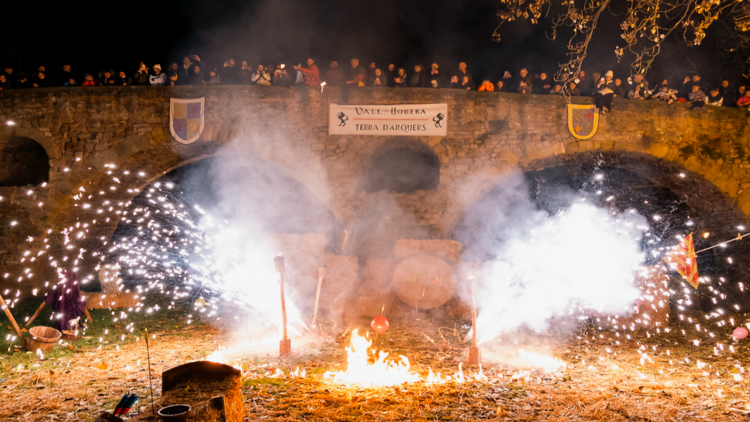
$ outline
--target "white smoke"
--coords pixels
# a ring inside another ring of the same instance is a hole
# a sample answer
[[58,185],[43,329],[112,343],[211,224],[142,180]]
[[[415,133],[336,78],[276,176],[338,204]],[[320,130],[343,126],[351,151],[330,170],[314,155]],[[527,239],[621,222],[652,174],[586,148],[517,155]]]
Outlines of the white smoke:
[[487,264],[477,283],[478,341],[485,342],[522,327],[538,331],[547,329],[553,318],[571,315],[580,315],[582,310],[593,310],[608,313],[626,313],[641,293],[633,284],[635,272],[643,260],[640,244],[641,237],[648,229],[647,220],[631,209],[623,213],[598,207],[588,202],[580,200],[556,215],[537,210],[529,198],[525,185],[516,180],[504,194],[513,198],[504,203],[509,207],[488,210],[485,218],[493,218],[491,214],[502,214],[507,231],[493,248],[496,258]]

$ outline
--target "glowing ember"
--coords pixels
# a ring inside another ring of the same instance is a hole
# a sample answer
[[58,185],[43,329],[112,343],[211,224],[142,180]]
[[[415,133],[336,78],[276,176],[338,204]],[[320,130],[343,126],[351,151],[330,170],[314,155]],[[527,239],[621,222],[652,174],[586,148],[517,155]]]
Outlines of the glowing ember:
[[419,374],[410,371],[410,361],[404,356],[399,356],[399,360],[387,360],[389,354],[382,351],[378,352],[374,362],[370,363],[370,353],[375,357],[375,351],[368,352],[373,342],[366,336],[359,335],[358,330],[354,330],[351,337],[350,345],[347,349],[347,369],[343,371],[327,371],[324,376],[339,384],[356,385],[364,387],[375,387],[392,386],[421,380]]

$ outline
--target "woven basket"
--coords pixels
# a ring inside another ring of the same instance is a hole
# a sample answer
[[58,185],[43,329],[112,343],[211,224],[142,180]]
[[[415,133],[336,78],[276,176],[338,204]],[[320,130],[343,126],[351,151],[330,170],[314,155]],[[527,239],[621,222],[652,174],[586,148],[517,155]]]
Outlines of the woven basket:
[[61,337],[61,332],[51,327],[38,326],[30,328],[29,332],[32,338],[27,339],[26,349],[30,351],[42,350],[44,351],[52,349]]

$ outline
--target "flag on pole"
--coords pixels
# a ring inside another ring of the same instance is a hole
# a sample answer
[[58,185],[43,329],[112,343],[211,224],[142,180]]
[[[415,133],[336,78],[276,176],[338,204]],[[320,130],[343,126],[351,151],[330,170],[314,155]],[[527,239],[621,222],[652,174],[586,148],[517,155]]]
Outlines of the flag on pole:
[[665,261],[671,265],[681,275],[685,278],[687,282],[697,289],[700,281],[698,271],[696,257],[693,240],[692,233],[690,233],[671,251],[665,257]]

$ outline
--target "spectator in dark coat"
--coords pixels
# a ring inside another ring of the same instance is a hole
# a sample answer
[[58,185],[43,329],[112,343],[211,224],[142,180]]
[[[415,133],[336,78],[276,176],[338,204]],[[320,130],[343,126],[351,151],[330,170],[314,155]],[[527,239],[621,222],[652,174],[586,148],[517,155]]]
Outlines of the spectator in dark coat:
[[408,76],[406,73],[404,68],[399,68],[396,77],[394,78],[394,82],[396,87],[407,87],[408,85]]
[[6,74],[2,73],[0,73],[0,90],[5,90],[12,89],[10,83],[8,82]]
[[457,89],[461,88],[459,80],[459,76],[455,75],[451,77],[451,78],[448,85],[448,88],[453,89]]
[[549,78],[546,72],[541,72],[538,79],[533,79],[533,93],[538,94],[547,93],[552,87],[552,82]]
[[523,68],[519,71],[519,75],[516,81],[515,89],[517,93],[526,94],[531,94],[533,90],[533,80],[532,76],[528,74],[527,68]]
[[388,68],[385,74],[385,75],[387,79],[387,86],[391,87],[395,87],[396,85],[395,81],[394,81],[398,74],[398,70],[395,65],[395,64],[392,63],[388,65]]
[[570,96],[581,96],[580,91],[577,85],[574,81],[571,81],[568,85],[568,92]]
[[428,78],[424,69],[421,64],[416,64],[414,67],[414,73],[410,76],[409,81],[409,87],[427,87],[428,83]]
[[189,83],[192,85],[201,85],[205,84],[205,77],[199,65],[195,65],[192,69],[192,72],[189,78]]
[[594,84],[588,79],[586,74],[582,69],[574,79],[576,83],[582,96],[591,96],[594,92]]
[[17,75],[14,73],[14,69],[11,67],[6,67],[4,73],[6,80],[10,87],[10,89],[18,87],[16,85],[18,81]]
[[150,85],[150,72],[148,68],[144,63],[145,62],[140,62],[139,68],[135,74],[133,80],[135,85]]
[[62,70],[58,78],[58,82],[57,85],[60,86],[65,86],[65,83],[69,81],[71,79],[75,79],[71,70],[71,66],[67,64],[62,66]]
[[245,85],[252,84],[252,76],[254,72],[250,67],[247,61],[242,61],[239,71],[239,83]]
[[177,72],[178,74],[178,79],[185,81],[189,81],[192,76],[193,72],[193,68],[194,66],[189,56],[183,57],[183,64],[179,68]]
[[723,99],[723,106],[728,107],[735,107],[735,95],[736,91],[731,87],[727,79],[722,80],[719,88],[719,92]]
[[458,66],[458,72],[455,74],[459,77],[458,78],[460,84],[463,85],[463,79],[464,77],[468,77],[468,83],[473,86],[473,79],[468,69],[466,62],[460,62]]
[[358,58],[353,58],[350,62],[351,66],[346,84],[356,87],[360,87],[365,86],[365,77],[366,73],[365,68],[361,66]]
[[678,94],[677,94],[679,98],[687,99],[689,95],[692,90],[692,82],[691,77],[690,75],[686,75],[683,80],[681,87],[679,90]]
[[338,61],[332,61],[328,69],[325,74],[325,81],[328,86],[343,86],[346,80],[344,73],[338,66]]
[[221,78],[216,68],[212,69],[210,72],[208,77],[209,78],[205,81],[207,85],[217,85],[221,84]]
[[439,88],[444,88],[445,82],[443,76],[439,69],[439,65],[436,63],[432,63],[430,71],[428,77],[428,87]]
[[505,80],[501,79],[496,83],[495,92],[507,92],[505,82]]
[[461,83],[459,89],[468,90],[475,90],[475,88],[472,81],[470,76],[469,75],[465,75],[461,77]]
[[116,81],[114,76],[114,72],[111,70],[104,70],[99,72],[99,81],[101,86],[112,86],[116,85]]
[[614,81],[615,84],[614,95],[615,98],[627,98],[628,89],[626,85],[624,84],[623,83],[621,78],[616,78]]
[[720,92],[719,88],[712,88],[710,91],[708,96],[706,100],[707,105],[716,106],[722,106],[723,104],[723,97],[720,93]]
[[35,88],[43,88],[51,86],[50,82],[46,75],[43,71],[38,71],[34,76],[33,80],[32,85]]
[[287,72],[285,65],[281,64],[274,72],[272,78],[272,85],[282,87],[288,87],[292,85],[293,81],[291,77]]
[[126,73],[122,71],[118,73],[118,79],[117,84],[121,86],[128,86],[133,85],[133,81],[132,78],[128,77]]
[[375,71],[377,67],[376,62],[371,62],[366,70],[366,78],[364,78],[368,81],[371,80],[374,76]]
[[387,87],[387,78],[380,69],[375,69],[373,77],[368,81],[367,85],[375,87]]
[[220,72],[221,80],[222,84],[232,85],[236,85],[239,81],[238,68],[236,68],[236,63],[234,59],[230,59],[225,62],[221,71]]

